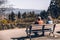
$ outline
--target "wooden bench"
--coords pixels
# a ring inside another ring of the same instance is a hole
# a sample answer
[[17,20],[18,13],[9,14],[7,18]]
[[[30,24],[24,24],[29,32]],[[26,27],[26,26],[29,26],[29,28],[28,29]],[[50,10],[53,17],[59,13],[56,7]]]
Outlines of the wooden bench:
[[55,25],[57,24],[45,24],[41,25],[37,24],[32,24],[32,25],[26,28],[26,33],[28,37],[29,35],[30,39],[31,40],[31,34],[34,33],[36,34],[38,32],[42,32],[43,34],[44,37],[44,33],[48,31],[49,33],[50,31],[49,36],[52,32],[53,36],[54,36]]

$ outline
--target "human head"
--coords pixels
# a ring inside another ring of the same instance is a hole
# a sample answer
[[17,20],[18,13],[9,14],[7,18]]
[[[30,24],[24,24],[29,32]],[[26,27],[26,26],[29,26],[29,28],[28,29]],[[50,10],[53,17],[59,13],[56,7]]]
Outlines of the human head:
[[41,20],[41,17],[39,15],[38,20]]
[[38,18],[41,19],[40,15]]
[[48,20],[52,20],[52,17],[50,16],[48,16]]

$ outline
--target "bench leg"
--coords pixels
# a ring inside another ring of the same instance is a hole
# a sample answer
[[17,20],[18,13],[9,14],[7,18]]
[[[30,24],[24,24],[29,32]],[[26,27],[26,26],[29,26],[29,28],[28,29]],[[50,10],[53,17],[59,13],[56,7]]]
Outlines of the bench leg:
[[30,28],[29,35],[30,40],[31,40],[31,32],[32,26],[31,27],[30,25],[29,30]]
[[[27,27],[26,29],[26,33],[30,40],[31,40],[31,32],[32,26],[28,27],[30,28]],[[28,31],[28,29],[29,29],[29,30]]]
[[30,40],[31,40],[31,34],[30,36]]
[[44,29],[45,25],[43,25],[42,28],[42,36],[44,36],[44,32],[45,34]]
[[53,32],[50,32],[49,35],[50,36],[52,34],[54,38],[55,36]]
[[27,29],[26,32],[27,36],[29,36],[28,31]]

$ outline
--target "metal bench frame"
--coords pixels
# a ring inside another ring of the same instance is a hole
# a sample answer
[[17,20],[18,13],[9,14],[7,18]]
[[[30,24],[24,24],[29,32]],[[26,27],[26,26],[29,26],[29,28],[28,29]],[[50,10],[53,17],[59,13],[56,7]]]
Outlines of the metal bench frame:
[[[46,25],[53,25],[52,29],[53,27],[53,29],[52,31],[50,27],[49,30],[46,30],[50,32],[49,35],[49,37],[52,33],[54,38],[54,35],[55,37],[54,32],[56,24],[55,24],[45,24],[40,26],[42,27],[41,30],[38,31],[41,31],[43,33],[45,32],[45,29]],[[30,40],[31,40],[31,35],[33,32],[32,28],[34,27],[32,25],[26,28],[26,33],[28,37],[29,35]],[[37,26],[36,28],[38,28]],[[34,25],[35,25],[35,24],[34,23]],[[47,29],[47,28],[46,27],[46,29]],[[37,31],[36,30],[36,32],[37,32]],[[44,35],[45,34],[43,34],[43,35]]]

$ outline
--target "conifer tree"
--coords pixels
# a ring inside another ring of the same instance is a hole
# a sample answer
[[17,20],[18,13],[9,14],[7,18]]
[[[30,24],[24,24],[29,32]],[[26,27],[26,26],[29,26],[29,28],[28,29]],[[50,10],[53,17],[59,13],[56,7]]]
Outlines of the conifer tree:
[[21,18],[21,14],[19,10],[18,15],[18,19],[20,19]]
[[51,0],[50,5],[47,12],[50,13],[47,15],[50,15],[54,18],[58,18],[60,15],[60,0]]

